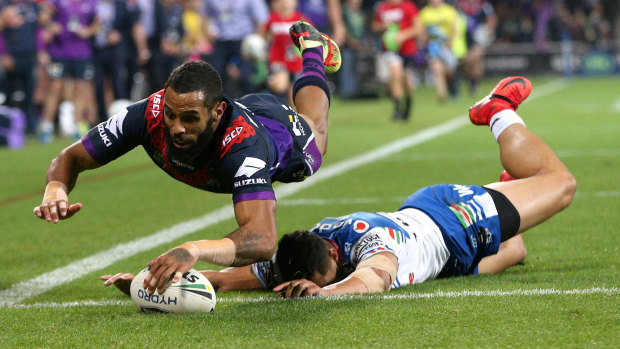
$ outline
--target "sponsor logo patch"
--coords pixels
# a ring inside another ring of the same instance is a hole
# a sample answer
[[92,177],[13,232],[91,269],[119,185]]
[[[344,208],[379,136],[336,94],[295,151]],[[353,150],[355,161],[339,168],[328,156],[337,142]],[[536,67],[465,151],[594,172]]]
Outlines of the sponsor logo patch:
[[252,157],[246,157],[244,161],[236,173],[234,177],[236,178],[241,176],[250,177],[260,170],[266,167],[266,162],[260,159]]
[[262,178],[250,178],[248,179],[244,179],[233,183],[234,188],[236,188],[249,185],[258,184],[265,184],[267,183],[266,179]]
[[369,224],[366,222],[362,220],[356,220],[353,224],[353,230],[357,233],[365,233],[369,228]]
[[128,112],[126,108],[111,116],[106,122],[105,128],[116,138],[119,138],[118,134],[123,134],[123,128],[122,128],[124,120]]
[[240,116],[233,120],[232,125],[227,128],[222,139],[220,154],[220,158],[231,151],[233,145],[240,143],[245,139],[250,137],[256,134],[255,129],[241,116]]

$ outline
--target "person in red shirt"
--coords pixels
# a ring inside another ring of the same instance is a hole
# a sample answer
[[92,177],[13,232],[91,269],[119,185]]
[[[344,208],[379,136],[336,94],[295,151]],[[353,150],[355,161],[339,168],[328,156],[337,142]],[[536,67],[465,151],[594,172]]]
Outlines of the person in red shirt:
[[394,110],[393,119],[398,120],[406,120],[409,116],[412,104],[413,82],[405,71],[405,67],[410,68],[414,63],[413,58],[418,49],[415,39],[422,30],[418,20],[418,7],[410,0],[386,0],[377,3],[372,28],[374,32],[382,34],[382,47],[384,51],[383,60],[388,67],[389,73],[388,87],[391,96],[394,101]]
[[293,43],[289,35],[289,27],[304,17],[297,9],[297,0],[276,0],[272,2],[272,11],[267,22],[262,30],[261,35],[270,41],[268,56],[269,74],[267,81],[267,86],[272,93],[285,97],[289,95],[290,90],[295,77],[300,73],[302,66],[302,60],[298,50]]

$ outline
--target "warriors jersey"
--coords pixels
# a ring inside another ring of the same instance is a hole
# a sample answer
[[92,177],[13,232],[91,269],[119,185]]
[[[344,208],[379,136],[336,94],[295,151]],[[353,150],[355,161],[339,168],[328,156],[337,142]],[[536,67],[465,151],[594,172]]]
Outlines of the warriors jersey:
[[[483,187],[475,186],[444,185],[423,188],[406,199],[399,211],[388,213],[370,213],[360,212],[337,218],[325,218],[314,226],[311,232],[330,242],[337,248],[347,276],[354,271],[360,262],[378,253],[385,252],[394,254],[398,260],[397,278],[393,281],[392,288],[418,283],[441,277],[457,276],[476,273],[479,261],[485,256],[497,253],[501,237],[497,212],[492,198]],[[252,265],[253,272],[266,289],[277,285],[273,262],[263,262]]]
[[218,193],[232,193],[234,203],[247,200],[276,199],[271,185],[273,181],[288,182],[301,181],[315,172],[321,164],[321,155],[315,143],[313,134],[307,123],[290,107],[274,96],[266,94],[249,95],[237,100],[225,99],[227,107],[207,148],[191,163],[180,161],[171,154],[166,135],[167,130],[164,120],[164,90],[130,106],[93,128],[81,140],[88,153],[100,164],[105,164],[119,157],[140,144],[158,167],[174,178],[196,188]]

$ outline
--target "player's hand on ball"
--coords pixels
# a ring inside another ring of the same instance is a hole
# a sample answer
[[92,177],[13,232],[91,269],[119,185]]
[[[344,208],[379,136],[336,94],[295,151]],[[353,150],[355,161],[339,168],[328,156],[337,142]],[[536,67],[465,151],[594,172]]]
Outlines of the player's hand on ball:
[[278,292],[279,297],[288,298],[295,298],[313,296],[320,295],[324,295],[325,291],[320,287],[313,282],[309,280],[305,279],[301,279],[295,280],[289,282],[283,283],[275,287],[272,291]]
[[82,203],[72,204],[69,203],[67,193],[67,188],[63,183],[56,181],[50,181],[47,185],[42,203],[38,206],[34,207],[33,212],[35,216],[46,221],[56,223],[60,220],[69,218],[79,211],[82,207]]
[[106,275],[100,276],[100,279],[105,281],[104,286],[114,285],[121,291],[126,294],[130,296],[130,289],[131,283],[135,277],[132,273],[118,273],[114,275]]
[[148,293],[153,294],[156,288],[160,294],[164,291],[166,283],[171,279],[172,283],[177,282],[182,276],[185,273],[193,267],[197,260],[189,251],[183,248],[178,247],[173,249],[172,249],[148,263],[150,270],[143,283],[143,288],[148,288]]

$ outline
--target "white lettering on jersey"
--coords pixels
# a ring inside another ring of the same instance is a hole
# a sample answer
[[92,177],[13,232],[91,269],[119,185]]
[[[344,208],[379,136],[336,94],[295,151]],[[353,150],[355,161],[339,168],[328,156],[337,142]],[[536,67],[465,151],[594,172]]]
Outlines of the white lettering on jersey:
[[225,147],[227,145],[235,138],[240,134],[243,129],[243,126],[239,126],[234,128],[228,135],[226,135],[222,141],[222,145]]
[[259,184],[265,184],[267,183],[266,179],[262,178],[251,178],[247,179],[243,179],[239,181],[233,183],[234,188],[236,188],[248,185]]
[[455,189],[458,193],[460,198],[461,197],[473,194],[473,190],[468,186],[460,185],[454,185],[454,191]]
[[153,118],[157,118],[160,112],[161,96],[162,95],[156,94],[155,94],[153,98],[152,112]]
[[380,15],[383,23],[397,23],[401,22],[402,19],[404,14],[402,9],[400,8],[396,8],[394,9],[386,10]]
[[122,134],[123,132],[122,126],[125,118],[129,110],[125,108],[112,116],[106,121],[106,125],[105,127],[114,137],[118,139],[118,133]]
[[97,125],[97,128],[99,135],[106,146],[107,147],[111,146],[112,144],[106,133],[104,128],[103,123],[101,123]]
[[266,162],[260,159],[251,157],[246,157],[244,161],[238,170],[234,177],[239,177],[243,176],[250,177],[260,170],[265,168]]

